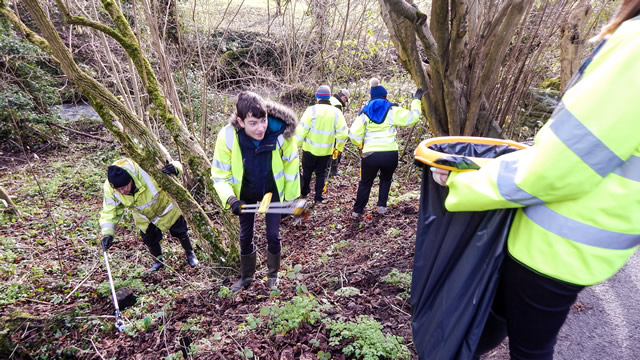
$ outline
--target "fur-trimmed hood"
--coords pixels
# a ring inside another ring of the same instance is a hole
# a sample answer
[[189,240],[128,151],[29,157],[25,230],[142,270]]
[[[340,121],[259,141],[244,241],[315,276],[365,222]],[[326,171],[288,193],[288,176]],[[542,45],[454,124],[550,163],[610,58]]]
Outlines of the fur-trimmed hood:
[[[265,99],[266,108],[268,117],[272,117],[276,118],[280,120],[285,124],[286,128],[283,134],[284,138],[289,138],[295,134],[296,129],[298,121],[297,117],[294,111],[288,107],[284,105],[271,101]],[[229,123],[237,130],[241,129],[241,128],[237,120],[237,116],[235,112],[229,117]]]

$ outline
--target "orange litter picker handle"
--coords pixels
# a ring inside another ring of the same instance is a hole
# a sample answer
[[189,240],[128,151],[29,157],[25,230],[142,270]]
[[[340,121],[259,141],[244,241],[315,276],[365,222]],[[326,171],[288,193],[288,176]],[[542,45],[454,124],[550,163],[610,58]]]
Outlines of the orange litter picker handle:
[[[449,137],[438,137],[425,140],[420,143],[416,149],[415,154],[415,160],[419,161],[427,165],[446,170],[459,172],[463,172],[476,170],[489,163],[494,158],[483,158],[444,153],[432,149],[429,147],[436,144],[453,143],[468,143],[490,145],[504,145],[520,149],[525,149],[529,146],[514,141],[501,139],[479,137],[457,136],[451,136]],[[466,165],[466,168],[451,166],[452,162],[454,164],[458,163]],[[459,162],[450,160],[460,160]]]

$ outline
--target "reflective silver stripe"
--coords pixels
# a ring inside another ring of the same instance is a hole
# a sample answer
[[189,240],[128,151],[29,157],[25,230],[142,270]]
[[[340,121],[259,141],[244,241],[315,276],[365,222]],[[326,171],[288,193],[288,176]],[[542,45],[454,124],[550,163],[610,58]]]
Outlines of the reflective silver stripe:
[[146,184],[148,189],[149,189],[154,197],[156,196],[158,192],[153,183],[150,176],[142,169],[141,168],[141,173],[142,177]]
[[335,131],[331,130],[323,130],[313,129],[309,129],[309,132],[320,135],[331,135],[329,136],[335,135]]
[[589,225],[567,217],[556,212],[544,205],[535,205],[537,206],[526,207],[523,209],[526,216],[535,223],[550,232],[556,235],[581,244],[593,246],[605,249],[618,250],[625,250],[630,249],[640,244],[640,234],[627,234],[606,230]]
[[224,171],[230,171],[231,169],[231,164],[227,164],[223,163],[216,159],[213,159],[212,162],[212,166]]
[[228,182],[232,184],[237,184],[238,182],[238,180],[232,176],[230,176],[226,178],[212,178],[214,185],[221,182]]
[[313,105],[311,109],[312,111],[312,119],[311,128],[315,127],[315,125],[317,114],[317,110],[316,106],[318,105]]
[[563,143],[583,161],[597,173],[602,177],[604,177],[622,164],[623,160],[616,154],[612,151],[597,137],[578,120],[570,111],[566,109],[563,103],[560,103],[552,116],[552,121],[550,128]]
[[640,156],[631,156],[628,160],[624,162],[621,166],[613,172],[618,175],[634,181],[640,182]]
[[306,124],[301,122],[300,124],[304,129],[311,130],[311,126],[310,126]]
[[361,137],[357,136],[350,131],[349,132],[349,137],[356,141],[361,142],[363,138],[364,137]]
[[111,223],[103,223],[105,224],[101,224],[100,227],[102,229],[115,229],[115,224]]
[[153,223],[156,224],[161,218],[162,217],[168,213],[174,207],[173,203],[170,203],[165,209],[162,214],[157,217],[153,220]]
[[148,222],[150,222],[148,218],[142,214],[138,212],[134,211],[134,215],[135,214],[140,217],[147,221]]
[[378,138],[385,137],[395,136],[396,132],[395,127],[391,127],[391,128],[387,130],[375,131],[367,131],[365,138],[366,139]]
[[337,139],[336,137],[335,142],[338,143],[342,143],[346,142],[346,139]]
[[287,157],[288,156],[282,156],[282,160],[288,162],[289,162],[299,157],[299,154],[297,150],[296,152],[294,152]]
[[121,194],[116,191],[114,191],[113,194],[120,203],[122,203],[122,200],[120,196],[120,195]]
[[341,127],[340,129],[336,129],[336,131],[334,132],[339,133],[344,131],[348,128],[345,126]]
[[280,192],[279,193],[279,199],[282,199],[280,200],[284,199],[284,191]]
[[106,197],[104,197],[104,202],[107,204],[115,206],[119,205],[122,202],[118,201],[114,201],[113,199]]
[[154,204],[155,204],[158,198],[158,194],[156,194],[153,199],[152,201],[142,205],[136,206],[136,209],[140,210],[144,210],[143,209],[153,205]]
[[138,175],[136,168],[133,164],[131,160],[127,159],[126,160],[126,164],[123,165],[125,166],[118,166],[123,168],[127,170],[135,176],[137,177]]
[[232,151],[233,147],[234,137],[235,139],[235,133],[234,129],[232,125],[227,125],[225,128],[225,139],[226,145],[229,151]]
[[368,145],[375,144],[382,144],[391,143],[395,142],[395,138],[391,138],[387,137],[385,138],[371,138],[366,140],[366,144]]
[[326,148],[333,147],[333,143],[325,144],[327,143],[318,143],[314,142],[307,138],[306,137],[305,142],[317,147],[324,148]]
[[296,139],[302,141],[305,139],[301,136],[297,134],[296,135]]
[[297,173],[294,175],[289,175],[291,174],[284,173],[285,180],[291,182],[293,182],[297,180],[299,174]]
[[511,161],[504,161],[500,164],[500,168],[497,177],[497,187],[500,194],[505,200],[526,206],[536,205],[544,203],[542,200],[532,195],[520,188],[518,186],[515,182],[515,177],[517,173],[517,160]]
[[278,172],[279,173],[274,174],[274,179],[277,180],[285,175],[284,171],[282,170]]

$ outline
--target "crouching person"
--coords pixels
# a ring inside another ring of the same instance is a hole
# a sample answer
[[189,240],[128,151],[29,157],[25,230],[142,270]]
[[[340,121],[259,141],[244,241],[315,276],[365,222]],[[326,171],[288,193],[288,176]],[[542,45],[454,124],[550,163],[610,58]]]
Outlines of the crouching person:
[[[240,226],[239,242],[241,255],[241,279],[231,286],[232,291],[248,288],[254,279],[256,268],[256,247],[253,242],[254,224],[254,213],[242,213],[242,204],[259,202],[265,194],[271,192],[273,202],[295,200],[300,194],[299,165],[298,149],[294,138],[297,122],[295,113],[287,107],[263,100],[260,96],[252,92],[244,91],[238,95],[236,111],[229,120],[229,124],[222,128],[217,136],[212,167],[212,176],[215,189],[225,207],[239,216]],[[279,231],[281,215],[267,213],[265,217],[267,245],[267,288],[276,286],[281,256],[281,245]]]
[[[186,221],[166,193],[159,187],[154,179],[137,164],[129,159],[122,159],[117,161],[107,169],[107,180],[104,184],[104,192],[103,207],[100,214],[100,222],[101,232],[103,236],[102,245],[106,249],[112,246],[115,232],[115,226],[121,219],[125,208],[132,209],[135,224],[141,235],[143,241],[155,259],[153,265],[144,273],[150,273],[160,270],[164,265],[162,259],[162,251],[160,243],[164,232],[168,230],[172,236],[178,238],[185,251],[187,263],[192,267],[196,267],[199,263],[195,255],[189,238]],[[179,175],[182,170],[180,162],[172,162],[164,166],[162,170],[166,175]]]

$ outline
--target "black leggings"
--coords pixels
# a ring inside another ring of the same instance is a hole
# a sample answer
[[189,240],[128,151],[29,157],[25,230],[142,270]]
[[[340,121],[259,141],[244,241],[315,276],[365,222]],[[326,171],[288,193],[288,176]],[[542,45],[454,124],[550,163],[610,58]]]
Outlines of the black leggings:
[[501,278],[493,305],[493,313],[489,316],[476,352],[477,356],[497,346],[508,334],[511,359],[526,360],[534,360],[552,359],[558,332],[564,323],[571,307],[575,301],[578,294],[584,287],[563,282],[541,275],[521,264],[507,254],[503,266]]
[[387,151],[385,152],[375,152],[361,160],[361,177],[357,191],[357,195],[353,211],[357,213],[362,214],[369,199],[370,191],[376,176],[380,173],[379,193],[377,206],[386,207],[389,193],[392,181],[393,174],[398,164],[398,151]]

